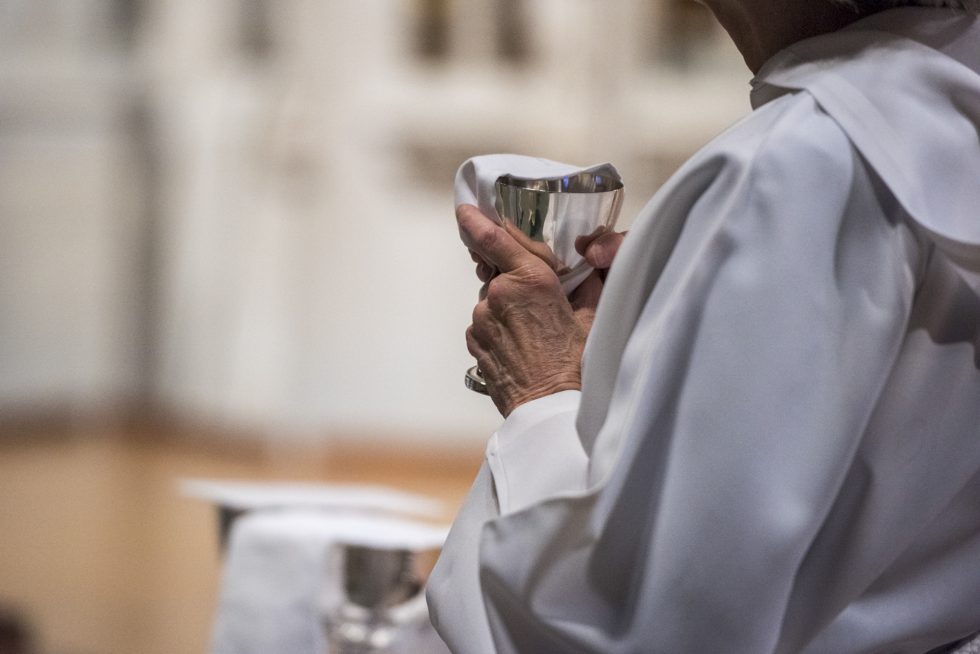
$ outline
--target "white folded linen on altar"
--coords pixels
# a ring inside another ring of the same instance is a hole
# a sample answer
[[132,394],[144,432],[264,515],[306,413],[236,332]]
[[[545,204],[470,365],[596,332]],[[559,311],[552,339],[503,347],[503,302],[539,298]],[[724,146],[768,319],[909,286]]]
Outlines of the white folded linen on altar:
[[[499,223],[502,219],[496,207],[496,182],[502,176],[507,175],[527,179],[552,179],[586,172],[593,174],[619,177],[619,173],[612,164],[604,163],[585,168],[541,158],[511,154],[491,154],[470,158],[461,165],[456,174],[454,196],[455,207],[465,204],[475,205],[487,216]],[[563,288],[567,294],[574,290],[592,271],[588,267],[578,269],[561,279]],[[571,242],[555,243],[555,249],[561,260],[561,252],[574,252],[574,237],[579,234],[573,234]]]
[[221,508],[241,512],[259,509],[304,507],[387,512],[424,517],[439,517],[443,511],[442,503],[432,498],[380,486],[364,485],[334,485],[291,483],[265,483],[194,479],[187,479],[180,482],[180,490],[183,495],[212,502]]
[[[442,547],[448,528],[432,526],[390,516],[355,514],[304,508],[288,510],[262,510],[249,513],[236,520],[231,530],[211,648],[212,654],[268,654],[274,652],[288,652],[292,654],[321,654],[328,651],[321,621],[321,608],[338,598],[332,591],[326,568],[331,545],[342,543],[389,549],[427,550]],[[448,651],[427,621],[422,621],[417,630],[389,651],[422,654],[443,654]]]

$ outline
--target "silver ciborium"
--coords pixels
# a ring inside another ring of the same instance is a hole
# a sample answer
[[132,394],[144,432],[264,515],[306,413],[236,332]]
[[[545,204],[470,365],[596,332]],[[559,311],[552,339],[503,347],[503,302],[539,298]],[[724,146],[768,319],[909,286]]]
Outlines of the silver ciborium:
[[[495,207],[505,229],[530,251],[549,263],[558,275],[567,295],[592,272],[586,261],[575,249],[576,240],[586,237],[596,237],[614,228],[623,203],[624,187],[621,177],[612,166],[606,165],[564,176],[536,179],[505,175],[497,178]],[[464,381],[468,389],[488,395],[486,383],[477,365],[467,370]]]
[[338,543],[332,547],[327,565],[324,592],[321,601],[321,614],[330,654],[371,654],[424,651],[422,644],[431,630],[423,591],[429,575],[439,555],[439,548],[420,550],[378,547]]

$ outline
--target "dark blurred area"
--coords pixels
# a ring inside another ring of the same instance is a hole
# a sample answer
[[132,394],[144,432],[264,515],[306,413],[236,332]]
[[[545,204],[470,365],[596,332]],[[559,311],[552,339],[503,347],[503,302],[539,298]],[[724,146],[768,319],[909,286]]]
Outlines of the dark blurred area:
[[31,631],[24,617],[12,611],[0,606],[0,654],[35,654]]

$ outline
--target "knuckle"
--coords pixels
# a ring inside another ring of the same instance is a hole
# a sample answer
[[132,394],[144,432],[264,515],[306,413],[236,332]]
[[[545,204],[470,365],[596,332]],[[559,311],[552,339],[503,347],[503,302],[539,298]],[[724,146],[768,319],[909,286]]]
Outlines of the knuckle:
[[529,266],[513,273],[495,277],[485,284],[481,294],[487,306],[492,313],[499,314],[523,298],[540,293],[547,294],[559,293],[561,289],[561,284],[556,274],[544,264]]
[[560,283],[555,273],[550,269],[544,266],[535,266],[527,270],[525,279],[527,284],[537,289],[548,291],[560,287]]
[[489,310],[486,302],[480,302],[473,308],[472,317],[473,324],[471,325],[471,329],[475,329],[486,322],[489,316],[488,317]]
[[493,343],[499,331],[496,319],[492,311],[485,303],[482,303],[474,309],[471,336],[479,343],[485,345]]
[[481,352],[478,342],[475,335],[473,326],[470,326],[466,331],[465,336],[465,340],[468,352],[476,358]]
[[490,281],[486,287],[486,302],[487,308],[494,309],[501,307],[507,304],[507,299],[510,292],[506,280],[501,276]]

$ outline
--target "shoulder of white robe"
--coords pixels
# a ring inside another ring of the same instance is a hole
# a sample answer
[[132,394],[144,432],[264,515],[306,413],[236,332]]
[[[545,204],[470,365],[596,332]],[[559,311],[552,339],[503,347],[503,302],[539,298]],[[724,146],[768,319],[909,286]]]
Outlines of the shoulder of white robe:
[[[838,125],[916,224],[931,238],[935,245],[963,267],[980,271],[980,59],[948,55],[925,43],[944,25],[956,27],[944,45],[949,53],[973,52],[975,48],[958,47],[956,40],[980,41],[980,20],[947,10],[896,10],[881,18],[871,17],[837,33],[809,39],[782,51],[765,65],[754,81],[753,103],[762,104],[786,92],[807,91]],[[885,31],[898,27],[902,34]]]

